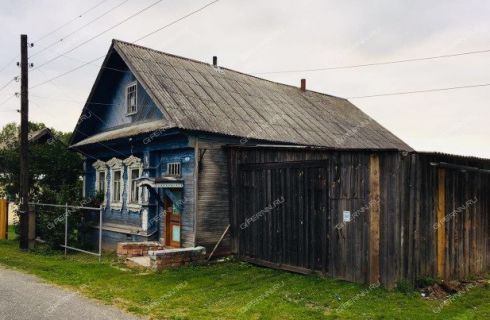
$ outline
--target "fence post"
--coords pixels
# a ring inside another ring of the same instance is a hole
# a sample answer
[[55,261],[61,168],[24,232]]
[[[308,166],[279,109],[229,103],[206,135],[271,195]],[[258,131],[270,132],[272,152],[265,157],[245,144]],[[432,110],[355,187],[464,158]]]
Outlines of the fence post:
[[65,203],[65,241],[64,245],[65,253],[65,259],[67,255],[68,235],[68,205],[69,204]]
[[99,218],[99,255],[99,262],[101,262],[102,244],[102,233],[103,215],[103,207],[104,206],[100,205]]
[[8,239],[8,201],[5,199],[0,199],[0,240]]

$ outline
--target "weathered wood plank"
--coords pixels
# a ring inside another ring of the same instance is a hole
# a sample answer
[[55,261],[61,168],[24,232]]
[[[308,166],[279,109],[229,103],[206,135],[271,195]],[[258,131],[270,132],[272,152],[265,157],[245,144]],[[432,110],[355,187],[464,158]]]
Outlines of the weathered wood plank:
[[380,229],[379,231],[380,223],[380,174],[379,155],[373,154],[370,158],[370,219],[369,223],[370,227],[369,252],[369,283],[373,284],[375,283],[379,283],[380,279],[380,268],[379,264],[380,260],[379,252],[380,248]]

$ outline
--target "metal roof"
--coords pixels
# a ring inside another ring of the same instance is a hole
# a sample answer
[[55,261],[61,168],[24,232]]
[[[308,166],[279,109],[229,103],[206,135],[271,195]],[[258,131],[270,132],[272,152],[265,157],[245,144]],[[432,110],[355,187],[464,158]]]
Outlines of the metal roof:
[[460,160],[475,161],[481,161],[485,162],[490,163],[490,159],[481,157],[465,155],[461,155],[434,151],[433,152],[429,151],[418,151],[417,154],[428,156],[444,157],[454,159]]
[[345,99],[307,90],[303,91],[296,87],[274,82],[228,69],[162,52],[117,40],[113,40],[112,48],[118,53],[166,117],[166,121],[181,129],[222,134],[243,138],[282,143],[343,149],[391,149],[412,151],[412,148]]
[[134,136],[159,130],[165,130],[171,127],[163,121],[153,121],[151,122],[147,122],[124,127],[96,134],[76,143],[71,145],[70,148],[74,148],[86,145],[97,143],[105,142],[122,138]]

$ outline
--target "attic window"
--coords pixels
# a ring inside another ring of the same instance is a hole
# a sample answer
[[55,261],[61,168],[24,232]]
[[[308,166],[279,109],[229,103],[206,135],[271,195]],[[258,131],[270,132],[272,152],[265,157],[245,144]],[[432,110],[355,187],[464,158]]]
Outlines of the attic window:
[[182,163],[178,162],[167,163],[167,175],[170,176],[181,176],[181,164]]
[[135,82],[131,82],[126,88],[126,103],[127,115],[129,115],[137,113],[137,83]]

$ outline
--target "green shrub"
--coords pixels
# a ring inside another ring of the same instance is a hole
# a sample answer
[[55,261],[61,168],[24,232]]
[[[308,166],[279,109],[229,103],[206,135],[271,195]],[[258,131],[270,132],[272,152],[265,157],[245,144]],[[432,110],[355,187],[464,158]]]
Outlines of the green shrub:
[[403,279],[405,280],[399,280],[401,281],[397,282],[396,290],[398,291],[406,294],[413,293],[415,289],[413,285],[410,281]]
[[425,288],[433,285],[440,282],[440,279],[436,277],[431,276],[427,276],[419,279],[416,281],[416,287],[419,288]]

